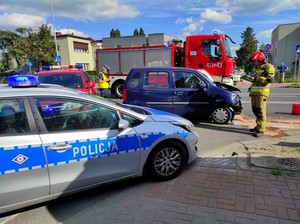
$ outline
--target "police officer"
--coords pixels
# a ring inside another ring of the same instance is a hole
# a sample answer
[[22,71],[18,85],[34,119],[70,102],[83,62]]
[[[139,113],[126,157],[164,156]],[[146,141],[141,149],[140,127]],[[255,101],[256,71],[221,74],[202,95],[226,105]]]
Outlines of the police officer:
[[101,96],[106,98],[110,93],[110,80],[108,76],[109,72],[112,69],[109,66],[105,65],[104,65],[99,73],[99,79],[98,83]]
[[252,79],[252,84],[249,89],[251,100],[252,110],[256,118],[256,127],[249,131],[253,132],[255,137],[259,137],[263,136],[266,128],[266,112],[267,100],[269,96],[270,87],[270,83],[271,83],[274,76],[275,69],[273,65],[264,61],[265,57],[263,53],[259,51],[256,51],[251,54],[250,61],[255,63],[256,74]]

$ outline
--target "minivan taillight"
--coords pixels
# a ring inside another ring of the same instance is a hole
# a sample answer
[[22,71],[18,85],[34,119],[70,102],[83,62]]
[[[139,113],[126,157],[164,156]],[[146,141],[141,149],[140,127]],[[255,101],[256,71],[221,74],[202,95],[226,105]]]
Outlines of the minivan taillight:
[[123,96],[123,103],[126,103],[127,101],[127,92],[126,88],[123,88],[123,94],[122,92]]

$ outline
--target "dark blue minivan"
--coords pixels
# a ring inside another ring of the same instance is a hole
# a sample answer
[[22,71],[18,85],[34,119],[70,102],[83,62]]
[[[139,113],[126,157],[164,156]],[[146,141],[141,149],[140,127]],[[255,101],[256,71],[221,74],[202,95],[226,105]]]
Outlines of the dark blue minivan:
[[242,107],[240,97],[237,93],[240,90],[235,87],[220,83],[213,82],[203,74],[196,70],[187,68],[169,67],[144,67],[142,68],[133,68],[129,73],[124,84],[123,95],[123,103],[150,107],[180,115],[189,119],[211,118],[213,122],[220,124],[225,124],[232,121],[235,115],[241,113]]

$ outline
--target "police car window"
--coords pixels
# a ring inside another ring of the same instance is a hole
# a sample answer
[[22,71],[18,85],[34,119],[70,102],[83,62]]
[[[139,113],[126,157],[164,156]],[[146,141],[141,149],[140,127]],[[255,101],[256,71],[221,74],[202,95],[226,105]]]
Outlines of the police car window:
[[121,113],[121,117],[129,122],[131,127],[137,126],[138,125],[142,123],[142,120],[139,119],[127,114],[123,113]]
[[85,72],[84,71],[84,76],[85,82],[91,81],[90,80],[90,79],[89,75]]
[[83,102],[70,99],[36,98],[35,101],[38,108],[43,119],[44,123],[46,127],[49,132],[64,131],[76,130],[89,129],[99,129],[103,128],[108,129],[118,129],[118,117],[115,111],[111,109],[101,106],[95,104],[91,104]]
[[41,84],[42,83],[52,84],[61,85],[70,88],[82,88],[83,86],[80,74],[61,74],[53,75],[55,74],[50,74],[48,75],[42,75],[38,76],[38,78]]
[[144,88],[169,88],[169,85],[168,72],[159,71],[157,72],[146,72],[144,75]]
[[10,99],[8,100],[0,100],[0,135],[5,134],[25,134],[30,132],[27,118],[23,101],[22,99]]

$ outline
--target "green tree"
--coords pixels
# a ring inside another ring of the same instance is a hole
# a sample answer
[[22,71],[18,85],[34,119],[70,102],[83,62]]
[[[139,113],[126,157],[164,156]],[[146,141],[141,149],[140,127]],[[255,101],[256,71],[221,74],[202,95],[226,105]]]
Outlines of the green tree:
[[237,50],[236,53],[237,54],[236,63],[238,67],[242,68],[248,73],[253,71],[254,67],[253,63],[250,63],[249,59],[252,53],[257,50],[258,42],[255,36],[253,28],[249,27],[247,27],[245,31],[241,34],[242,42],[242,44],[240,44],[240,49]]
[[139,34],[138,30],[136,29],[135,29],[133,34],[134,36],[138,36]]
[[139,31],[139,35],[145,35],[143,28],[140,28]]
[[116,29],[112,29],[110,32],[110,37],[120,37],[121,35],[120,30],[118,29],[114,30]]
[[53,63],[53,56],[56,55],[55,48],[55,44],[51,34],[51,29],[47,25],[43,25],[36,31],[38,32],[30,32],[29,37],[28,35],[29,48],[27,49],[26,50],[27,59],[33,62],[33,69],[36,71],[44,65],[48,65]]
[[265,50],[265,43],[262,42],[262,43],[259,48],[259,52],[260,51],[265,54],[266,53]]
[[6,31],[0,30],[0,48],[2,51],[2,56],[3,64],[7,65],[6,66],[6,69],[10,69],[11,65],[11,61],[14,59],[16,62],[18,66],[20,66],[22,62],[22,58],[23,58],[25,54],[24,49],[25,42],[17,33],[10,31]]
[[[0,49],[2,50],[2,64],[7,64],[3,59],[5,59],[10,62],[13,61],[14,59],[19,69],[25,63],[30,60],[34,64],[32,69],[37,70],[44,64],[53,64],[53,57],[55,54],[55,45],[54,41],[52,37],[50,28],[46,25],[42,25],[37,31],[33,31],[30,27],[29,29],[23,28],[17,28],[14,32],[10,31],[6,31],[0,30]],[[9,64],[9,68],[12,68],[11,62]]]

